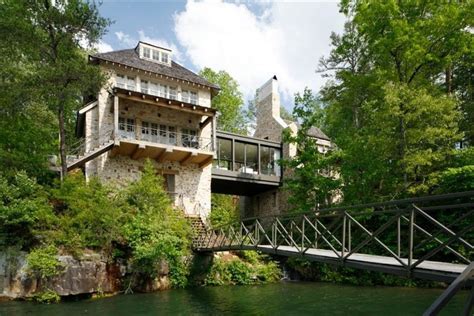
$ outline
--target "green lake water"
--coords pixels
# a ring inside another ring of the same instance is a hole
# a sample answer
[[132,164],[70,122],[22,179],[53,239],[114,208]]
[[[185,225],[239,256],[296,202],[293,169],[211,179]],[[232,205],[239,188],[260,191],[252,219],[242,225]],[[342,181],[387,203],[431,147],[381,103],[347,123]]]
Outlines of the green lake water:
[[[366,287],[346,286],[323,283],[295,282],[279,282],[281,283],[255,286],[236,286],[206,287],[178,290],[172,290],[148,294],[120,295],[108,298],[83,300],[50,305],[42,305],[29,302],[0,302],[0,315],[42,315],[46,316],[61,315],[110,315],[114,316],[125,315],[243,315],[381,315],[385,316],[394,315],[419,315],[441,294],[442,290],[436,289],[424,289],[381,287]],[[460,315],[468,293],[460,293],[452,300],[441,315]]]

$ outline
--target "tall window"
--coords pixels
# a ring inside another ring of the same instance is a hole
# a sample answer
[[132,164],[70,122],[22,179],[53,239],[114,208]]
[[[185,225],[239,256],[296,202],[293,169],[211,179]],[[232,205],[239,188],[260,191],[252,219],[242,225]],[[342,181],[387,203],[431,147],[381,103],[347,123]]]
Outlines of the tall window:
[[198,104],[198,94],[195,92],[186,90],[182,90],[181,96],[181,100],[184,102],[190,103],[193,104]]
[[168,90],[169,92],[169,96],[168,98],[173,100],[177,100],[177,92],[176,87],[172,87],[170,86]]
[[119,133],[121,137],[135,139],[135,120],[130,118],[127,118],[119,117]]
[[151,49],[146,47],[144,47],[143,50],[143,57],[147,58],[151,58]]
[[161,62],[166,63],[168,63],[169,56],[168,53],[161,52]]
[[182,145],[183,147],[194,148],[199,148],[199,140],[197,136],[197,131],[193,129],[182,129],[181,132],[181,137]]
[[189,91],[185,90],[182,90],[181,96],[181,100],[184,102],[188,102],[189,104]]
[[157,50],[152,50],[152,57],[153,55],[152,59],[158,61],[160,61],[159,55],[159,51]]
[[232,141],[229,139],[223,139],[219,138],[218,140],[217,138],[217,158],[214,162],[214,165],[218,167],[216,168],[227,170],[232,170]]
[[176,128],[173,126],[168,126],[160,123],[159,128],[160,143],[168,144],[172,145],[176,145]]
[[135,89],[135,78],[124,75],[117,74],[116,77],[116,86],[120,88],[126,89],[134,91]]
[[189,103],[193,104],[197,104],[198,103],[197,100],[197,93],[195,92],[190,92],[190,99]]
[[147,94],[149,93],[149,82],[144,80],[141,80],[141,92]]

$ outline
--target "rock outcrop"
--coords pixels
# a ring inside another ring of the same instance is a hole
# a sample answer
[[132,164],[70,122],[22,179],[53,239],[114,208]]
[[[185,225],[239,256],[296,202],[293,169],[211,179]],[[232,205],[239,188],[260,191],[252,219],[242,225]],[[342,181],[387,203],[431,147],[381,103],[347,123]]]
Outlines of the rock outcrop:
[[114,263],[110,263],[100,255],[94,253],[82,255],[80,259],[76,259],[72,256],[68,255],[64,255],[58,256],[58,260],[63,264],[63,270],[59,275],[47,281],[40,280],[30,275],[27,271],[26,253],[22,252],[0,252],[0,298],[7,299],[29,298],[42,291],[49,289],[54,291],[60,296],[68,296],[84,294],[105,293],[114,293],[120,291],[122,280],[126,273],[126,266]]

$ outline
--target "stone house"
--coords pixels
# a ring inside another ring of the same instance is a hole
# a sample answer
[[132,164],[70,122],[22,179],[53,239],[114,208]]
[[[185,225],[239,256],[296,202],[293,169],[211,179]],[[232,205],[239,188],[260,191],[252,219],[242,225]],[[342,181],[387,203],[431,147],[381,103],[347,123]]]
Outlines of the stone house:
[[[245,211],[243,216],[267,213],[275,213],[287,208],[285,194],[281,189],[281,183],[286,173],[278,164],[279,158],[296,155],[296,147],[282,143],[282,131],[287,128],[296,131],[298,127],[296,123],[283,121],[280,116],[280,103],[277,78],[273,77],[257,91],[257,126],[253,137],[243,136],[217,131],[216,124],[217,113],[211,106],[211,99],[220,92],[218,87],[172,60],[172,51],[140,41],[135,48],[97,54],[89,56],[90,62],[96,64],[109,78],[107,83],[91,101],[77,112],[76,134],[84,140],[81,153],[68,159],[68,170],[81,167],[87,178],[95,176],[105,182],[121,185],[138,178],[143,167],[145,159],[149,158],[165,180],[165,188],[173,199],[173,203],[189,215],[198,215],[205,219],[209,214],[211,206],[211,192],[232,194],[247,197],[241,199]],[[312,132],[323,150],[331,146],[330,140],[316,128]]]

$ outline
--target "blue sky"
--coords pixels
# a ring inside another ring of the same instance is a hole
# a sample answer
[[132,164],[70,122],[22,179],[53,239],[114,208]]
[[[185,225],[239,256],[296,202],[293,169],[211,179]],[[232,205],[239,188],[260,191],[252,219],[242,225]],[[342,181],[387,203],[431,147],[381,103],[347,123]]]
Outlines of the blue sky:
[[315,72],[319,59],[330,52],[329,37],[332,31],[341,33],[345,17],[338,12],[337,1],[226,1],[214,0],[192,1],[122,1],[104,0],[99,10],[102,15],[114,21],[99,45],[99,50],[104,51],[134,47],[138,40],[154,43],[172,49],[176,61],[196,72],[206,66],[219,70],[226,70],[237,80],[246,99],[250,99],[258,87],[275,74],[278,76],[282,100],[286,108],[291,109],[294,92],[302,91],[306,86],[316,91],[325,83],[325,79]]

